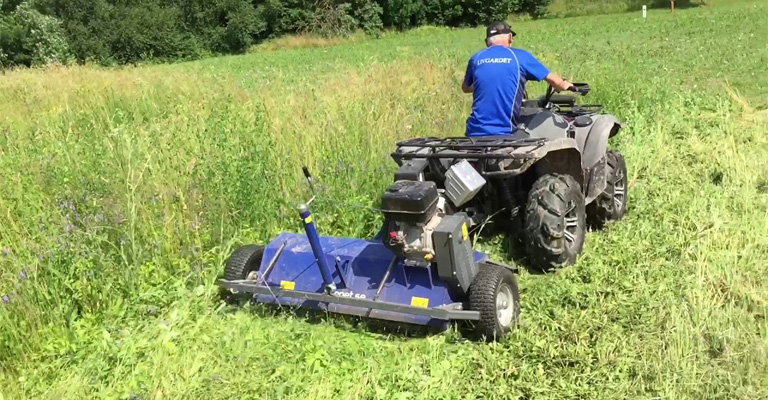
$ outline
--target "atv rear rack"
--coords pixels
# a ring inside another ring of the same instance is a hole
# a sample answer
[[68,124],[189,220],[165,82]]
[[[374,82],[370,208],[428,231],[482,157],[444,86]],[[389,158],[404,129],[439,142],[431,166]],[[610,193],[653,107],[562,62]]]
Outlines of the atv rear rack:
[[[390,155],[396,160],[433,159],[527,159],[533,157],[526,153],[510,154],[499,153],[498,150],[533,146],[540,147],[548,140],[544,138],[527,138],[523,139],[506,136],[500,137],[487,136],[478,138],[466,137],[444,138],[416,138],[403,141],[397,143],[398,150]],[[405,147],[415,148],[420,150],[406,153],[399,151]],[[432,149],[432,152],[421,152],[422,149]]]

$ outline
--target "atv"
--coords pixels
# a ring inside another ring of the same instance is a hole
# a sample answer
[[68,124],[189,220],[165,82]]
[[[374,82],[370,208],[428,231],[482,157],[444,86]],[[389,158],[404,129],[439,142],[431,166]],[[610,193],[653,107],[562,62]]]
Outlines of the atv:
[[[470,217],[470,232],[475,233],[488,223],[504,229],[511,240],[511,249],[523,252],[530,266],[545,272],[573,264],[582,251],[588,226],[599,229],[611,221],[618,221],[624,216],[627,206],[627,168],[622,154],[616,150],[608,150],[608,140],[621,130],[622,125],[613,115],[601,113],[603,105],[576,105],[577,94],[557,94],[550,85],[544,96],[529,100],[526,92],[519,123],[512,135],[450,138],[415,138],[399,142],[391,156],[398,166],[394,179],[397,184],[389,189],[415,201],[411,203],[438,210],[439,215],[463,213]],[[396,254],[409,255],[423,253],[427,258],[434,244],[428,239],[434,224],[429,221],[385,217],[386,246]],[[571,91],[584,96],[591,90],[587,83],[575,83]],[[432,185],[436,186],[439,194],[436,204],[427,203]],[[400,210],[400,215],[425,212],[425,210]]]

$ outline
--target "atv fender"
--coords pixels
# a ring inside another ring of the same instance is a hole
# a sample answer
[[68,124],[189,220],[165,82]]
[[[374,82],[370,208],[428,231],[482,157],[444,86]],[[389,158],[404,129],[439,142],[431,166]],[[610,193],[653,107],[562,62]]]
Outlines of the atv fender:
[[609,137],[615,136],[622,127],[621,123],[612,115],[605,114],[594,117],[595,121],[590,127],[586,137],[580,137],[579,140],[584,140],[583,145],[578,147],[583,148],[582,165],[585,169],[591,169],[603,158],[607,150],[607,144]]
[[519,173],[521,174],[531,169],[537,177],[547,174],[564,174],[572,176],[583,188],[584,182],[584,173],[580,163],[581,157],[576,140],[569,138],[560,138],[558,139],[552,139],[537,147],[524,150],[527,154],[531,155],[535,162],[521,167]]

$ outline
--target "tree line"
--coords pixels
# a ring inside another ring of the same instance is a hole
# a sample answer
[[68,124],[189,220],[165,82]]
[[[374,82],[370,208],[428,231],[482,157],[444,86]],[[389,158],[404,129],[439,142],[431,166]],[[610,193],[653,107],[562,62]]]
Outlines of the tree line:
[[511,13],[527,13],[537,17],[543,15],[550,0],[498,0],[492,1],[470,0],[0,0],[0,68],[19,66],[38,66],[52,63],[89,62],[106,65],[128,64],[151,60],[168,61],[194,59],[213,55],[242,53],[254,44],[286,34],[307,33],[323,36],[339,36],[362,30],[371,35],[377,35],[385,29],[403,30],[425,25],[435,25],[456,27],[483,25],[491,20],[507,18]]

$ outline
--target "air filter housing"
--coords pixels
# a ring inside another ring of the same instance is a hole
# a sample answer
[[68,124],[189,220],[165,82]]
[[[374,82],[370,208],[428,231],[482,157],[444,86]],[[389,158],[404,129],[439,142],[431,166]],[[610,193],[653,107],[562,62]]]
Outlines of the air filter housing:
[[480,190],[486,182],[484,178],[470,165],[468,161],[462,160],[451,167],[446,173],[445,190],[448,197],[455,206],[459,207],[473,198]]

